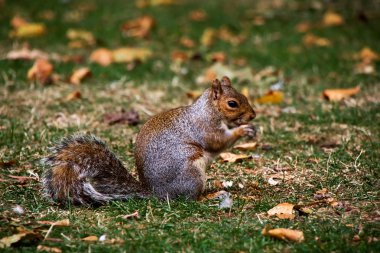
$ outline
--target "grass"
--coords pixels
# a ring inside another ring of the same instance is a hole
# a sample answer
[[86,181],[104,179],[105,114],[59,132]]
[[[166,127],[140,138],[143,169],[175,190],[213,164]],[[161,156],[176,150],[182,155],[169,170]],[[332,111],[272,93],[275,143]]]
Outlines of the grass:
[[[7,252],[34,252],[38,244],[58,248],[65,252],[266,252],[378,252],[380,248],[379,204],[380,94],[379,62],[375,63],[375,73],[370,75],[354,74],[354,68],[358,61],[354,56],[365,46],[380,53],[379,9],[376,1],[353,3],[338,0],[328,5],[324,2],[285,1],[279,9],[270,1],[239,1],[233,5],[228,1],[180,1],[174,5],[137,8],[134,1],[0,1],[7,11],[0,14],[0,71],[0,180],[0,239],[23,230],[36,231],[35,239],[46,235],[50,226],[38,225],[38,221],[70,219],[70,227],[53,227],[48,236],[57,240],[23,241],[18,245],[0,250]],[[78,131],[94,133],[107,142],[133,172],[133,141],[141,125],[131,126],[116,124],[109,127],[102,119],[104,114],[132,108],[139,112],[143,123],[151,114],[191,102],[186,96],[187,91],[201,91],[208,86],[194,81],[213,63],[208,58],[211,52],[223,51],[229,60],[224,64],[234,71],[248,67],[255,75],[270,65],[278,72],[273,76],[247,81],[237,74],[234,84],[237,89],[248,88],[252,101],[267,91],[269,86],[282,77],[285,81],[285,100],[278,105],[255,104],[258,116],[254,123],[262,128],[258,149],[247,153],[258,154],[261,158],[235,163],[224,163],[218,158],[208,171],[209,178],[206,192],[221,190],[220,181],[233,181],[233,186],[227,189],[233,195],[234,205],[230,210],[219,210],[213,201],[191,202],[184,200],[161,202],[155,199],[119,201],[94,209],[71,207],[63,209],[52,204],[42,197],[40,183],[34,180],[18,181],[8,176],[40,176],[43,170],[38,161],[48,153],[47,149],[54,141]],[[4,58],[7,52],[24,44],[52,53],[83,56],[84,62],[53,62],[55,72],[67,77],[78,66],[90,66],[93,76],[77,87],[66,83],[44,86],[27,80],[26,73],[34,62],[25,60],[13,61]],[[129,70],[127,64],[116,64],[103,68],[86,60],[95,47],[117,48],[123,46],[147,47],[153,50],[153,57]],[[267,217],[266,211],[280,203],[306,204],[315,202],[315,192],[327,187],[330,195],[341,205],[335,208],[326,203],[311,205],[312,213],[308,215],[298,214],[293,221]],[[309,32],[330,39],[330,47],[306,46],[302,44],[304,34],[296,31],[295,26],[301,22],[308,21],[318,25],[327,9],[335,10],[345,18],[343,26],[330,27],[316,26]],[[44,36],[30,39],[15,39],[8,36],[11,18],[17,14],[32,21],[45,23],[48,29]],[[126,38],[121,35],[120,26],[126,21],[143,15],[153,16],[156,23],[148,39]],[[297,244],[262,236],[261,231],[266,226],[298,229],[304,231],[305,241]],[[242,34],[244,38],[238,45],[217,38],[209,48],[199,44],[200,38],[206,28],[218,29],[225,26],[235,35]],[[68,28],[86,29],[96,36],[96,46],[77,49],[69,48],[65,34]],[[327,88],[349,88],[360,84],[361,92],[354,97],[335,103],[321,99],[321,92]],[[174,65],[171,55],[176,49],[200,56],[201,60],[188,60],[178,65]],[[189,20],[189,11],[203,9],[207,14],[206,20],[198,22]],[[85,242],[80,239],[92,235],[105,235],[109,242]],[[178,43],[183,35],[196,42],[196,47],[188,49]],[[67,101],[66,96],[77,89],[82,93],[82,99]],[[141,218],[125,220],[120,217],[138,210]],[[47,10],[52,11],[55,17],[50,20],[42,19],[42,13]],[[11,210],[16,205],[22,206],[26,213],[19,215]],[[268,179],[273,176],[279,178],[280,185],[268,185]],[[263,17],[264,25],[253,25],[256,17]],[[245,58],[243,66],[235,65],[234,60]],[[275,168],[286,168],[286,172],[278,172]],[[72,17],[80,17],[76,22]]]

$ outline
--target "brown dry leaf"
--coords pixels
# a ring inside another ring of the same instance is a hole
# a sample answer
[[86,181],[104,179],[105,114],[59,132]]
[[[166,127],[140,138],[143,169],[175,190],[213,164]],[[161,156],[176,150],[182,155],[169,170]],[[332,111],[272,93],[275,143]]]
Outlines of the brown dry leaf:
[[326,38],[324,38],[308,33],[303,38],[303,43],[304,45],[309,47],[312,46],[326,47],[331,45],[331,41]]
[[106,48],[98,48],[92,52],[89,59],[90,59],[90,62],[94,62],[99,64],[102,66],[106,66],[110,65],[113,61],[113,55],[112,51]]
[[149,34],[154,24],[154,19],[151,17],[147,15],[141,17],[127,22],[122,25],[122,31],[125,36],[129,37],[146,38]]
[[31,50],[27,47],[23,47],[20,49],[16,49],[8,52],[5,58],[9,60],[34,60],[40,58],[44,59],[48,59],[49,57],[50,56],[46,53],[40,50],[36,49]]
[[94,235],[90,236],[88,236],[84,238],[80,239],[83,241],[91,242],[98,241],[98,237]]
[[108,113],[104,115],[104,121],[109,125],[111,125],[119,123],[121,124],[126,123],[129,125],[135,125],[139,123],[140,122],[140,118],[138,113],[134,110],[133,109],[129,111],[122,110],[121,112],[113,113]]
[[46,33],[46,28],[44,24],[40,23],[26,23],[22,24],[18,24],[21,25],[17,27],[16,26],[14,30],[9,33],[11,34],[9,34],[11,38],[26,38],[40,36]]
[[126,219],[135,218],[139,219],[140,218],[139,211],[140,210],[136,210],[136,211],[130,214],[129,214],[122,216],[122,219]]
[[356,86],[356,87],[345,89],[327,89],[323,91],[323,97],[331,101],[340,101],[356,94],[360,91],[360,86]]
[[136,48],[127,47],[123,48],[120,48],[113,51],[113,58],[115,62],[120,63],[128,63],[137,61],[141,61],[143,62],[145,61],[152,56],[152,52],[150,49],[144,48]]
[[256,99],[255,102],[257,103],[264,104],[268,103],[277,104],[283,102],[284,98],[284,93],[280,91],[269,91],[268,93],[261,97]]
[[180,42],[181,45],[188,48],[193,48],[195,46],[195,42],[187,37],[181,37]]
[[203,32],[203,33],[200,39],[200,44],[207,47],[211,46],[214,42],[215,38],[217,34],[215,29],[211,28],[206,28]]
[[49,61],[45,59],[40,58],[35,61],[35,62],[31,69],[30,68],[27,74],[27,78],[30,80],[35,80],[42,84],[43,85],[47,84],[51,82],[51,76],[53,72],[53,66]]
[[66,37],[71,41],[80,43],[84,46],[90,45],[90,46],[95,44],[96,41],[95,38],[91,32],[85,30],[75,29],[68,29],[66,33]]
[[223,63],[225,62],[227,57],[226,56],[224,52],[215,52],[211,54],[211,61],[215,62],[219,62]]
[[325,13],[323,17],[323,21],[322,22],[324,26],[337,26],[342,25],[344,24],[344,20],[342,16],[339,14],[332,11],[329,11]]
[[71,84],[79,85],[84,78],[91,76],[91,70],[87,67],[83,67],[74,71],[72,75],[71,75],[69,80]]
[[203,21],[207,18],[207,15],[205,11],[203,10],[195,10],[190,12],[189,17],[192,21],[198,21],[196,22]]
[[379,54],[378,54],[368,47],[365,47],[360,51],[359,56],[362,61],[369,62],[376,61],[380,59],[380,58]]
[[176,4],[177,2],[177,0],[137,0],[136,2],[136,6],[139,8],[144,8],[150,6],[170,5]]
[[54,221],[37,221],[38,224],[46,225],[61,226],[70,226],[70,222],[69,219],[62,219],[64,220]]
[[74,91],[70,93],[66,96],[65,100],[67,101],[70,101],[80,99],[82,98],[81,92],[79,91]]
[[28,22],[26,20],[21,17],[17,15],[15,16],[11,19],[11,23],[10,21],[12,27],[17,28],[28,24]]
[[271,229],[269,230],[265,228],[264,228],[262,232],[263,235],[268,236],[269,236],[283,240],[285,240],[295,242],[300,242],[304,241],[304,235],[302,231],[298,230],[297,230],[282,228]]
[[355,73],[358,74],[365,74],[369,75],[370,74],[374,74],[375,72],[375,66],[372,62],[368,62],[364,61],[355,65],[354,70]]
[[245,154],[235,154],[228,152],[223,152],[225,153],[221,153],[220,156],[223,160],[225,162],[231,162],[233,163],[241,160],[250,158],[252,156]]
[[290,220],[294,219],[295,215],[293,210],[294,206],[293,204],[287,203],[281,203],[276,206],[267,211],[267,212],[269,216],[274,216],[275,214],[278,218],[283,219],[290,219]]
[[232,148],[238,149],[243,151],[247,151],[256,150],[257,146],[257,142],[252,142],[248,143],[245,143],[236,145]]
[[55,253],[60,253],[63,251],[59,248],[55,247],[50,247],[42,245],[38,245],[37,250],[38,251],[52,252]]
[[9,175],[10,178],[16,179],[19,183],[23,184],[27,182],[27,181],[34,180],[38,181],[38,178],[34,177],[22,176]]
[[246,36],[241,34],[240,35],[236,35],[231,32],[227,27],[223,27],[218,30],[218,37],[222,40],[230,43],[233,45],[237,45],[244,41],[246,38]]
[[43,238],[41,234],[30,231],[23,231],[23,232],[16,234],[14,234],[10,236],[4,237],[0,239],[0,249],[3,248],[7,248],[12,246],[12,244],[17,243],[23,242],[28,243],[34,243],[39,242]]
[[296,31],[302,33],[307,32],[312,28],[312,24],[311,23],[306,21],[307,22],[302,22],[297,24],[296,29]]
[[173,51],[171,55],[172,60],[176,62],[183,62],[189,59],[189,57],[188,53],[181,51]]

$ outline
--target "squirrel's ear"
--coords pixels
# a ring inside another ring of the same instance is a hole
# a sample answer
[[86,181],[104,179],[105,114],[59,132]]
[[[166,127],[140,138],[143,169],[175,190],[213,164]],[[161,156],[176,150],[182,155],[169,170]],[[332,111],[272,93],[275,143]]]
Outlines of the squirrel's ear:
[[222,79],[222,80],[221,84],[225,86],[232,86],[231,83],[230,79],[226,76],[225,75]]
[[217,79],[215,79],[214,81],[213,79],[212,86],[212,98],[215,100],[219,99],[222,94],[223,90],[222,92],[221,82]]

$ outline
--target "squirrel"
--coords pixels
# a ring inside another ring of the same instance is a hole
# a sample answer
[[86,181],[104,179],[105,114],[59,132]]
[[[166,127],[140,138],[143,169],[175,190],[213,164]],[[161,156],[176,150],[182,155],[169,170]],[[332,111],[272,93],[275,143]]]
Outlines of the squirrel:
[[112,200],[120,199],[157,197],[161,199],[174,199],[182,196],[188,199],[197,200],[205,190],[206,180],[205,170],[216,156],[243,136],[254,137],[256,132],[254,126],[249,123],[256,115],[247,98],[233,88],[229,77],[223,77],[221,81],[215,79],[212,84],[193,104],[173,109],[158,114],[149,119],[141,128],[135,142],[135,150],[134,154],[139,180],[135,179],[127,170],[119,159],[108,148],[103,142],[93,135],[76,135],[64,138],[60,143],[50,149],[51,154],[41,160],[47,168],[42,177],[44,195],[55,202],[62,205],[70,204],[90,206],[104,204]]

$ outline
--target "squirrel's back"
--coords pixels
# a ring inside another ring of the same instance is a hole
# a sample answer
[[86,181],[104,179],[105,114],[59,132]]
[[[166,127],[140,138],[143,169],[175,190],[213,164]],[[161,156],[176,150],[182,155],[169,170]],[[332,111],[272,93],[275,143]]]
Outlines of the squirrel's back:
[[54,201],[61,204],[65,204],[70,203],[87,205],[100,204],[115,199],[125,199],[136,196],[142,196],[148,193],[143,190],[140,183],[130,175],[117,157],[109,150],[105,144],[94,136],[90,135],[75,135],[63,139],[58,144],[51,148],[51,155],[41,160],[48,168],[42,178],[44,193]]

